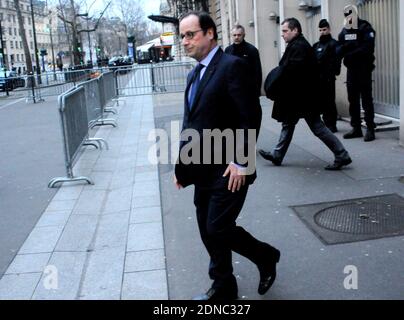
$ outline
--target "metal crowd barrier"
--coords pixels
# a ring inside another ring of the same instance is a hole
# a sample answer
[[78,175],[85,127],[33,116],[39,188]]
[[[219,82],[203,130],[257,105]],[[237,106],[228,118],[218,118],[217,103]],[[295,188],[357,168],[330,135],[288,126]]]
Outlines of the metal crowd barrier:
[[[115,119],[110,119],[113,121],[108,121],[108,119],[102,120],[103,116],[103,110],[100,99],[100,91],[98,78],[81,83],[76,87],[83,87],[85,94],[85,101],[87,113],[88,125],[89,130],[93,128],[102,121],[107,121],[102,124],[105,125],[111,125],[116,127]],[[105,148],[108,149],[108,143],[104,139],[98,138],[88,138],[85,145],[92,145],[101,149],[103,144],[107,147]]]
[[[116,91],[114,75],[112,72],[109,72],[104,74],[98,78],[98,82],[100,101],[101,111],[102,115],[107,112],[116,114],[117,113],[116,109],[112,108],[108,109],[107,106],[109,103],[115,96],[114,92]],[[103,115],[95,124],[95,126],[104,125],[111,125],[115,127],[117,126],[115,120],[110,118],[103,118]]]
[[117,92],[119,96],[133,96],[149,94],[169,93],[180,92],[184,91],[186,87],[186,81],[188,73],[191,71],[195,64],[194,62],[167,62],[165,63],[157,63],[137,65],[133,68],[131,72],[124,74],[116,72],[117,88]]
[[104,139],[98,138],[89,138],[89,131],[96,126],[105,125],[117,126],[115,119],[108,119],[104,118],[104,113],[105,107],[116,95],[116,90],[114,74],[111,72],[94,79],[83,82],[72,88],[60,95],[58,101],[63,135],[65,158],[67,176],[55,178],[50,181],[48,186],[52,188],[58,183],[84,180],[92,185],[93,183],[88,177],[74,177],[73,172],[73,166],[80,152],[82,146],[90,145],[101,149],[104,144],[108,150],[108,144]]
[[74,177],[73,170],[73,166],[77,159],[82,147],[86,142],[88,138],[88,123],[85,93],[83,86],[71,90],[66,93],[61,95],[58,100],[62,131],[64,144],[64,148],[66,171],[67,176],[54,178],[49,182],[48,187],[53,188],[58,183],[78,181],[85,181],[90,184],[94,184],[90,178],[84,176]]

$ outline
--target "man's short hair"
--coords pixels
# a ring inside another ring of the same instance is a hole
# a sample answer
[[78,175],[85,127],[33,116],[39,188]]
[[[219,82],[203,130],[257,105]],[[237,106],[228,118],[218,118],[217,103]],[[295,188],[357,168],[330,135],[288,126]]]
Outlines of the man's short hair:
[[328,19],[321,19],[319,23],[319,28],[330,28],[330,25],[328,21],[326,20]]
[[295,18],[287,18],[280,24],[282,25],[286,23],[288,23],[288,28],[291,30],[297,29],[300,35],[302,32],[302,28],[300,22]]
[[184,19],[188,17],[193,15],[197,17],[198,17],[200,26],[206,36],[207,31],[212,28],[214,32],[214,38],[217,42],[218,36],[217,29],[216,25],[212,18],[207,12],[203,11],[191,11],[186,13],[180,18],[180,22]]
[[236,30],[241,29],[244,34],[245,34],[245,29],[242,25],[238,24],[234,26],[232,30]]

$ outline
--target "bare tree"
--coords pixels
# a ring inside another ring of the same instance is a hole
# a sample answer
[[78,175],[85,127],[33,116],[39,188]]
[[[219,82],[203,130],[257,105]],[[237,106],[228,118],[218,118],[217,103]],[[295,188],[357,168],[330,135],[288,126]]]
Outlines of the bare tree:
[[20,2],[19,0],[14,0],[14,5],[16,10],[19,28],[23,45],[24,52],[26,64],[26,66],[28,74],[32,74],[33,72],[32,61],[31,56],[28,45],[25,28],[24,26],[23,19],[21,11]]
[[102,17],[109,6],[111,2],[109,2],[100,15],[94,26],[94,28],[90,29],[83,29],[80,22],[79,17],[88,17],[88,13],[82,14],[78,13],[79,11],[79,6],[73,0],[69,0],[68,6],[64,5],[60,2],[59,11],[58,17],[65,23],[65,25],[70,27],[71,41],[72,41],[73,53],[74,65],[77,65],[81,64],[82,57],[81,56],[81,51],[79,45],[79,41],[81,33],[86,32],[91,32],[97,29]]
[[115,7],[121,16],[122,20],[125,25],[125,31],[127,36],[131,36],[135,37],[137,43],[141,43],[147,38],[149,29],[146,19],[145,14],[142,7],[144,0],[117,0],[115,3]]

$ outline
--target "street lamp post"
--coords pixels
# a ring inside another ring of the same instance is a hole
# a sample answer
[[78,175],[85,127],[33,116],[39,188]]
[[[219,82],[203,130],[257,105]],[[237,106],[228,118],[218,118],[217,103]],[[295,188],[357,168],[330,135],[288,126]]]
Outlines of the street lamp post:
[[5,61],[4,55],[5,55],[4,49],[3,36],[1,21],[0,19],[0,35],[1,51],[0,62],[2,69],[3,67],[3,65]]
[[[87,31],[88,39],[88,44],[90,59],[91,65],[93,65],[92,55],[91,44],[90,37],[90,33],[91,32]],[[88,23],[90,18],[87,15],[86,19],[87,25],[87,30],[89,30],[89,23]]]
[[30,0],[31,11],[31,15],[33,30],[34,45],[35,55],[36,66],[37,78],[38,84],[41,84],[41,71],[38,54],[37,43],[36,33],[35,24],[34,14],[33,7],[33,0]]
[[53,44],[52,29],[52,20],[51,11],[49,11],[50,18],[49,19],[49,24],[50,40],[51,44],[52,58],[52,62],[54,78],[54,81],[56,81],[55,64],[54,48]]

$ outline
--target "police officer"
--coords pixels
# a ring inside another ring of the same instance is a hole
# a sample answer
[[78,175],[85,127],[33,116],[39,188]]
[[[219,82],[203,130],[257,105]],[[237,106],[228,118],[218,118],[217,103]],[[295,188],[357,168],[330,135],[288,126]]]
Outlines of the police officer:
[[367,21],[359,19],[357,6],[349,5],[344,8],[345,21],[345,25],[339,36],[339,40],[338,55],[344,60],[344,64],[347,68],[347,87],[352,130],[343,136],[348,139],[363,137],[361,126],[360,102],[362,99],[362,107],[365,113],[365,120],[367,129],[364,140],[367,142],[375,140],[375,135],[374,108],[372,93],[372,73],[375,67],[374,63],[375,59],[374,53],[375,49],[375,32],[370,23]]
[[335,100],[336,91],[335,90],[335,86],[336,76],[340,74],[341,68],[341,63],[337,56],[337,41],[332,37],[329,23],[326,19],[322,19],[319,24],[320,40],[312,46],[315,50],[320,74],[320,93],[322,106],[323,120],[326,126],[334,133],[338,131],[336,124],[338,115]]
[[[248,64],[248,68],[249,74],[247,75],[248,79],[247,83],[249,84],[251,90],[255,93],[252,97],[254,99],[253,103],[257,106],[258,111],[256,114],[256,119],[254,119],[255,128],[260,128],[262,119],[262,111],[260,103],[261,90],[262,82],[262,70],[259,52],[257,48],[251,44],[245,41],[245,29],[242,25],[237,25],[232,29],[232,34],[233,44],[229,46],[225,49],[225,53],[237,56],[243,60]],[[240,77],[245,77],[246,75],[240,73]],[[259,133],[259,129],[257,131],[257,140]]]

